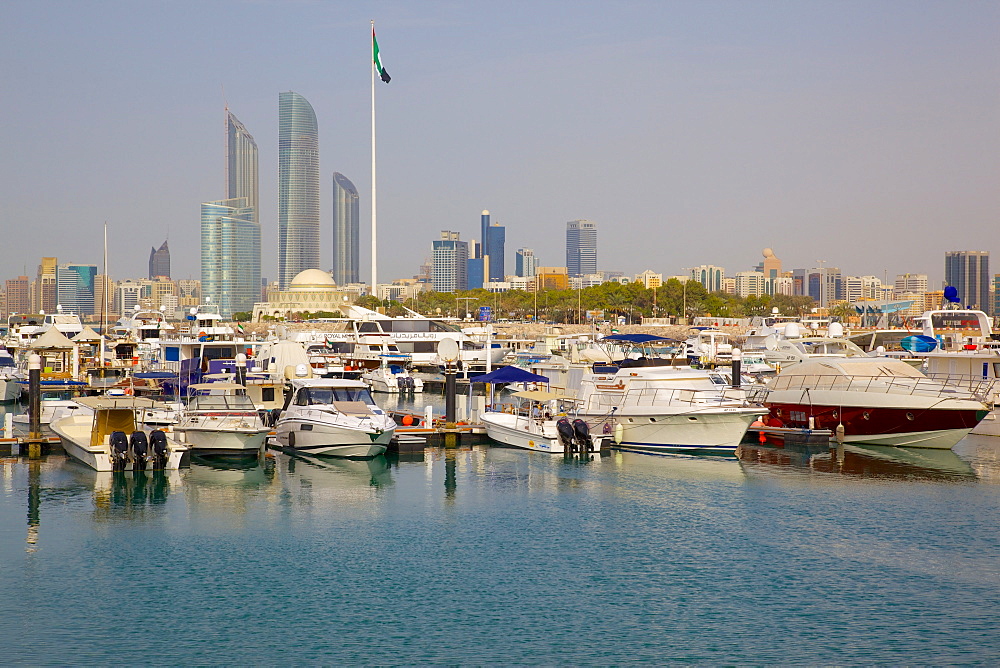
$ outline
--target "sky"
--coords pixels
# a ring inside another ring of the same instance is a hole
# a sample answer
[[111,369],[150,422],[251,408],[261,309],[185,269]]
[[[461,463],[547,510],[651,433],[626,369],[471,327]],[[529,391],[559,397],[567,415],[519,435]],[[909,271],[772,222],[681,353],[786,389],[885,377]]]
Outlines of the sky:
[[224,108],[227,104],[259,144],[264,277],[277,275],[278,92],[292,90],[309,99],[319,119],[322,269],[332,263],[332,173],[343,172],[361,193],[362,278],[370,279],[370,20],[375,20],[382,60],[393,81],[377,86],[379,282],[414,276],[442,229],[478,239],[481,210],[506,227],[507,272],[517,248],[533,248],[541,265],[565,265],[565,222],[584,218],[598,223],[598,269],[675,275],[702,263],[725,267],[728,275],[753,268],[769,246],[787,269],[836,265],[846,274],[894,278],[897,273],[926,273],[934,286],[943,279],[944,253],[950,250],[1000,251],[1000,2],[780,1],[401,1],[221,0],[189,2],[6,0],[0,10],[0,85],[5,96],[0,126],[0,279],[35,274],[41,256],[103,266],[103,224],[108,226],[108,271],[114,279],[145,277],[150,249],[169,239],[173,278],[200,278],[200,203],[225,197]]

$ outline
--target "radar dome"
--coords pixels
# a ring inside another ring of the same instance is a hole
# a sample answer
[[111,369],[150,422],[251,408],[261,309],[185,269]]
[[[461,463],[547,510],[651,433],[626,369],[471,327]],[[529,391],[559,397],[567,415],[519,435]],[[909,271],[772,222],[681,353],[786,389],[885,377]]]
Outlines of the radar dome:
[[774,253],[772,249],[770,248],[765,248],[762,252],[763,257],[767,258],[774,257]]

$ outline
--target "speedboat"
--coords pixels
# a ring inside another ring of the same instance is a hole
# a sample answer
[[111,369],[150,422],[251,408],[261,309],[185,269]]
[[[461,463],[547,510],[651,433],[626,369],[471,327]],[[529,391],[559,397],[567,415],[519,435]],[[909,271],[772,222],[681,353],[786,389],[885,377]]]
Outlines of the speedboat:
[[175,435],[156,429],[143,428],[141,417],[142,411],[157,407],[155,401],[141,397],[101,397],[80,397],[75,401],[81,408],[53,421],[50,427],[61,439],[67,454],[98,471],[113,471],[155,469],[175,470],[187,463],[189,447],[176,439]]
[[423,380],[415,376],[405,367],[411,359],[409,355],[399,354],[385,354],[379,367],[367,370],[361,374],[361,379],[367,383],[373,391],[391,393],[408,392],[419,393],[423,392]]
[[599,434],[592,434],[586,421],[580,418],[571,419],[565,412],[560,415],[560,406],[553,408],[553,404],[574,400],[565,395],[541,390],[529,390],[516,393],[512,396],[520,401],[515,405],[507,406],[505,410],[484,412],[479,416],[490,438],[506,445],[530,450],[561,454],[571,452],[599,452],[604,446],[610,436]]
[[617,448],[654,452],[734,453],[751,423],[767,411],[755,403],[755,386],[747,378],[734,387],[731,378],[722,370],[697,369],[687,366],[625,366],[619,367],[595,367],[595,371],[584,376],[578,396],[581,402],[579,413],[593,426],[611,424]]
[[970,432],[986,415],[989,409],[983,400],[989,383],[980,384],[977,389],[969,389],[928,377],[901,360],[890,358],[830,357],[805,360],[783,370],[772,379],[764,403],[769,408],[770,420],[779,420],[784,426],[829,429],[846,443],[950,449]]
[[21,396],[24,386],[21,384],[26,380],[27,375],[17,369],[16,364],[13,358],[5,348],[0,347],[0,403],[9,403],[17,401]]
[[275,441],[283,450],[292,453],[359,458],[371,457],[384,453],[396,427],[394,420],[376,404],[365,384],[360,381],[326,378],[295,378],[290,380],[291,389],[275,423]]
[[181,439],[190,444],[194,454],[257,457],[260,453],[270,429],[264,425],[253,402],[247,395],[244,386],[235,383],[215,382],[188,386],[189,396],[188,403],[174,429]]

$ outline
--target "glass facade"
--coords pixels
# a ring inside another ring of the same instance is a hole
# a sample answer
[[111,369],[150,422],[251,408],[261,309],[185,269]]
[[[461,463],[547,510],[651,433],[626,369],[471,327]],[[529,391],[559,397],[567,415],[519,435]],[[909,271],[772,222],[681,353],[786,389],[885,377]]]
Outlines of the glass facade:
[[252,221],[259,223],[259,194],[258,149],[254,139],[244,126],[232,113],[227,110],[226,117],[227,147],[227,199],[246,198],[248,202],[248,208],[252,209]]
[[433,272],[432,277],[432,285],[435,292],[453,292],[457,290],[466,290],[468,285],[468,242],[459,240],[459,233],[442,230],[440,239],[432,241]]
[[159,249],[151,248],[149,263],[149,278],[151,279],[160,276],[170,278],[170,255],[167,241],[164,242]]
[[91,315],[95,313],[95,284],[97,272],[97,265],[62,264],[57,266],[56,275],[56,285],[57,305],[62,306],[63,310],[81,315]]
[[230,318],[234,312],[252,312],[254,305],[260,299],[261,272],[260,268],[261,242],[260,226],[254,219],[254,209],[249,204],[246,197],[203,203],[201,207],[202,295],[219,306],[220,314],[225,318]]
[[577,277],[597,272],[597,228],[596,223],[585,220],[576,220],[567,223],[566,238],[566,265],[569,277]]
[[333,279],[339,285],[360,282],[359,270],[360,225],[359,212],[359,196],[354,184],[341,173],[335,171],[333,179]]
[[306,269],[318,269],[320,264],[319,247],[319,166],[317,121],[313,109],[307,100],[299,94],[290,91],[279,94],[279,199],[278,206],[279,288],[285,291],[297,274]]
[[945,284],[957,288],[961,305],[971,309],[979,309],[991,314],[991,304],[989,298],[990,275],[989,270],[989,251],[952,251],[945,254]]

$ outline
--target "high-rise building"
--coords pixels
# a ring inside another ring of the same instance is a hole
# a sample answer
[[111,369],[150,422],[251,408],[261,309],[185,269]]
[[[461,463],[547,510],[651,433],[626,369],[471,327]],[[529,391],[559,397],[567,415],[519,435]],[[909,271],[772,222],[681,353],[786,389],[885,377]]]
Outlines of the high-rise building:
[[596,223],[586,220],[576,220],[567,222],[566,237],[566,265],[569,276],[579,276],[597,272],[597,228]]
[[44,311],[48,313],[54,312],[57,302],[56,276],[58,263],[56,257],[43,257],[39,266],[33,293],[32,312]]
[[989,289],[990,284],[989,263],[989,251],[951,251],[945,253],[945,285],[956,287],[961,305],[990,312]]
[[[843,284],[842,275],[838,267],[819,267],[804,272],[804,286],[805,294],[813,298],[820,307],[828,307],[832,301],[843,299]],[[795,270],[796,277],[798,272],[804,270]]]
[[95,281],[97,273],[97,265],[71,264],[58,264],[56,274],[57,306],[61,306],[64,311],[76,313],[81,316],[94,314]]
[[251,312],[260,295],[260,227],[253,219],[253,212],[246,197],[236,198],[203,203],[201,207],[201,223],[202,291],[205,298],[218,305],[221,315],[227,319],[237,312]]
[[460,241],[458,232],[442,231],[439,239],[432,242],[433,259],[432,280],[433,290],[439,292],[451,292],[467,289],[468,242]]
[[702,265],[690,269],[690,278],[704,286],[707,292],[717,292],[722,290],[722,282],[725,277],[725,269],[714,265]]
[[27,313],[31,310],[30,287],[30,279],[26,276],[20,276],[15,279],[8,279],[5,283],[5,292],[4,315],[7,316],[14,313]]
[[[243,124],[226,108],[226,164],[227,198],[201,204],[201,246],[202,284],[205,296],[218,306],[223,317],[230,317],[237,312],[252,312],[254,303],[260,300],[261,262],[261,232],[259,220],[259,191],[258,150],[254,139]],[[170,293],[181,301],[183,296],[175,285]],[[164,293],[162,297],[157,296],[154,301],[165,302],[168,295]],[[155,303],[158,308],[167,304]]]
[[488,249],[488,253],[485,253],[487,259],[488,271],[488,281],[492,282],[499,281],[503,281],[505,277],[505,227],[499,225],[499,223],[495,223],[488,227],[486,235],[483,241],[484,247]]
[[909,293],[916,294],[928,292],[928,276],[925,274],[918,274],[904,273],[896,276],[894,284],[895,290],[899,293]]
[[123,315],[130,313],[134,307],[138,305],[142,296],[142,285],[138,282],[130,280],[118,282],[114,292],[113,309],[116,313]]
[[764,272],[754,271],[742,271],[735,274],[733,278],[735,279],[735,294],[740,297],[759,296],[765,294],[767,279]]
[[360,282],[359,273],[360,239],[359,196],[355,185],[341,173],[335,171],[333,179],[333,279],[339,286]]
[[319,171],[318,128],[315,114],[309,102],[299,94],[290,91],[279,94],[279,187],[278,220],[279,235],[278,282],[281,290],[286,290],[297,274],[308,269],[318,269],[320,264]]
[[148,277],[152,279],[159,276],[170,278],[170,255],[168,245],[168,241],[165,240],[159,249],[151,248],[149,260],[149,272]]
[[515,263],[515,274],[520,277],[530,277],[534,276],[537,265],[537,259],[532,249],[524,248],[516,250]]

